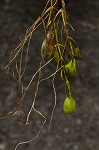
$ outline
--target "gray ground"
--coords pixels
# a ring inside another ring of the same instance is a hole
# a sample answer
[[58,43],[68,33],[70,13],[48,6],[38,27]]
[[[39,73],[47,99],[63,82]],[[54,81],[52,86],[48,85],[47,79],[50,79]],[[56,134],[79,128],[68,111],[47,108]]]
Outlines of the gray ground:
[[[99,0],[76,0],[75,2],[71,0],[67,7],[70,22],[74,28],[76,32],[76,40],[84,56],[84,59],[78,63],[78,74],[72,89],[74,98],[77,102],[77,107],[76,111],[72,114],[67,116],[63,114],[62,107],[63,101],[65,97],[64,88],[63,83],[57,82],[59,80],[58,78],[56,82],[57,88],[57,104],[54,115],[51,128],[51,132],[48,134],[48,128],[51,112],[54,103],[53,92],[50,80],[45,82],[40,86],[36,106],[47,118],[47,122],[43,130],[38,139],[33,142],[29,144],[25,144],[18,147],[18,150],[82,150],[99,150],[99,86],[99,40]],[[8,82],[4,69],[3,69],[6,64],[6,59],[4,56],[5,49],[7,45],[11,33],[16,33],[22,35],[25,31],[36,19],[41,12],[45,4],[43,0],[39,1],[31,0],[27,1],[23,0],[5,0],[0,2],[0,113],[10,111],[13,109],[12,100],[12,92],[11,87]],[[33,112],[30,121],[30,125],[26,126],[19,122],[10,118],[0,120],[0,150],[13,150],[18,143],[22,141],[32,139],[37,133],[43,121],[40,116]],[[30,53],[28,63],[28,67],[26,80],[28,81],[33,73],[37,70],[40,58],[40,53],[39,51],[41,43],[42,38],[43,38],[41,29],[37,29],[39,30],[35,32],[34,37],[35,42],[31,45],[30,49]],[[26,97],[26,111],[29,108],[33,98],[33,92],[32,87]],[[45,73],[49,73],[51,66],[46,68]],[[18,43],[14,40],[15,45]]]

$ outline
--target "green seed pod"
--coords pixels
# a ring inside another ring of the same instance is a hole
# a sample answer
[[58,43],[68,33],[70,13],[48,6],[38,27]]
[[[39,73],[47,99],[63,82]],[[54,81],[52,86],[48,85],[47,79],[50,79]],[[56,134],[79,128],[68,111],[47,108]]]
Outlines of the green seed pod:
[[76,74],[76,60],[74,59],[72,60],[70,60],[70,62],[64,66],[61,70],[61,78],[64,79],[67,77],[68,81],[70,82],[74,81]]
[[64,99],[63,109],[64,113],[69,114],[67,113],[71,113],[75,111],[76,105],[75,100],[71,97],[66,97],[65,101]]
[[73,60],[72,60],[66,65],[65,66],[65,70],[68,76],[69,75],[71,77],[75,77],[76,73],[76,62],[74,58]]

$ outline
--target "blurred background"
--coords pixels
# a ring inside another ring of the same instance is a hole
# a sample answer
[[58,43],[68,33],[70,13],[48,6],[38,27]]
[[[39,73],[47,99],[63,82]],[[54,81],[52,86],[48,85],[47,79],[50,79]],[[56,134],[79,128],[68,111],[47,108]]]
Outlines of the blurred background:
[[[69,22],[75,30],[75,39],[79,47],[83,54],[83,61],[78,61],[77,65],[78,71],[76,79],[72,87],[73,95],[76,101],[77,105],[77,109],[73,114],[69,115],[64,115],[62,108],[63,102],[65,98],[64,85],[61,83],[59,78],[55,81],[55,85],[57,90],[57,103],[52,122],[50,133],[48,131],[48,127],[50,119],[51,113],[54,103],[54,98],[53,89],[51,84],[51,80],[47,81],[40,85],[36,103],[36,108],[42,112],[47,118],[47,122],[42,131],[39,137],[35,141],[28,144],[20,145],[17,150],[83,150],[99,150],[99,0],[67,0],[66,5],[68,16]],[[9,39],[12,33],[22,36],[25,34],[26,29],[32,25],[42,11],[47,1],[43,0],[38,1],[36,0],[4,0],[0,2],[0,113],[11,111],[13,110],[13,102],[12,100],[13,96],[12,92],[12,88],[8,81],[4,68],[7,62],[5,55],[5,51],[7,47]],[[35,137],[41,126],[43,122],[42,117],[33,111],[30,120],[30,124],[26,126],[12,118],[0,119],[0,150],[14,150],[15,147],[19,142],[29,140]],[[38,68],[41,57],[40,54],[40,49],[42,41],[44,37],[42,33],[42,28],[40,28],[34,32],[33,39],[34,42],[31,41],[28,60],[28,64],[26,78],[26,84],[33,74]],[[26,111],[28,112],[32,102],[34,93],[33,88],[35,85],[35,80],[31,88],[30,88],[26,96]],[[46,75],[50,73],[50,69],[53,66],[49,66],[43,71]],[[17,47],[18,38],[13,39],[13,47]]]

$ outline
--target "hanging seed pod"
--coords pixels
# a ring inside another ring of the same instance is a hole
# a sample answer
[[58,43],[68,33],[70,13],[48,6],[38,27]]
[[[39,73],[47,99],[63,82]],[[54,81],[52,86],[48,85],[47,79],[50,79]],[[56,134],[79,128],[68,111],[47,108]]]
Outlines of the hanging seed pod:
[[61,47],[59,50],[56,46],[53,58],[52,63],[56,65],[59,65],[60,67],[65,65],[66,64],[65,55],[63,52],[63,49]]
[[69,58],[73,58],[72,57],[76,59],[77,60],[81,60],[82,58],[82,54],[79,48],[78,47],[74,48],[73,48],[72,52],[70,49],[68,53]]
[[65,70],[67,74],[71,77],[74,77],[76,74],[76,62],[74,58],[73,60],[72,60],[66,65],[65,66]]
[[41,55],[43,60],[47,61],[51,59],[52,58],[53,58],[56,47],[55,49],[55,41],[54,32],[55,31],[51,30],[49,31],[48,32],[42,44],[41,49]]
[[80,50],[77,46],[75,41],[70,37],[69,36],[67,41],[68,49],[68,57],[72,59],[74,58],[78,60],[81,60],[82,58],[82,54]]
[[76,105],[75,100],[71,97],[66,97],[65,101],[64,99],[63,110],[65,114],[71,113],[75,111]]
[[64,79],[65,79],[66,76],[67,78],[71,83],[75,78],[76,74],[76,60],[74,59],[72,60],[70,60],[70,62],[64,66],[61,70],[61,78]]
[[54,54],[52,62],[53,64],[58,65],[59,64],[60,56],[58,51],[56,47]]
[[66,65],[65,66],[65,73],[67,77],[67,78],[71,84],[74,80],[76,75],[76,60],[74,59],[72,60]]

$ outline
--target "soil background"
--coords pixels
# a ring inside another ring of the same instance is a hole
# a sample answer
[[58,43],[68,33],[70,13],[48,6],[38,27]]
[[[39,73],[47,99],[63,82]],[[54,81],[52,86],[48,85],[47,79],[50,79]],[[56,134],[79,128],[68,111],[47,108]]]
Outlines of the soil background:
[[[42,112],[47,118],[47,122],[42,131],[39,137],[34,141],[30,143],[18,146],[18,150],[99,150],[99,0],[72,0],[68,0],[66,5],[68,14],[69,22],[75,30],[75,39],[77,43],[83,54],[83,61],[78,61],[77,65],[78,71],[76,79],[72,87],[73,95],[76,101],[77,105],[77,109],[73,114],[69,115],[64,115],[62,109],[62,105],[65,97],[64,86],[62,82],[60,82],[60,78],[56,79],[55,83],[57,90],[57,105],[55,110],[51,127],[50,134],[48,131],[48,127],[50,119],[51,112],[54,104],[54,100],[53,89],[51,84],[51,80],[45,82],[40,86],[39,91],[37,98],[36,104],[36,108]],[[4,0],[0,2],[0,113],[12,111],[14,107],[13,103],[12,88],[8,81],[4,68],[7,62],[6,60],[5,53],[10,36],[13,33],[23,36],[27,28],[33,24],[42,11],[47,1],[41,0],[28,0],[30,1],[22,0]],[[44,120],[36,112],[32,112],[30,124],[26,126],[21,123],[15,119],[10,118],[4,119],[0,119],[0,150],[13,150],[18,143],[18,142],[25,141],[31,139],[36,135],[40,128]],[[41,27],[34,34],[32,40],[35,42],[31,42],[29,54],[27,71],[26,78],[26,84],[33,74],[38,68],[41,56],[40,55],[40,49],[41,43],[44,38]],[[35,79],[32,86],[29,90],[26,96],[26,111],[28,112],[32,102],[33,98],[33,94],[36,80]],[[50,66],[44,70],[44,74],[49,74],[50,70],[54,67]],[[17,37],[14,39],[13,46],[15,47],[19,41]]]

